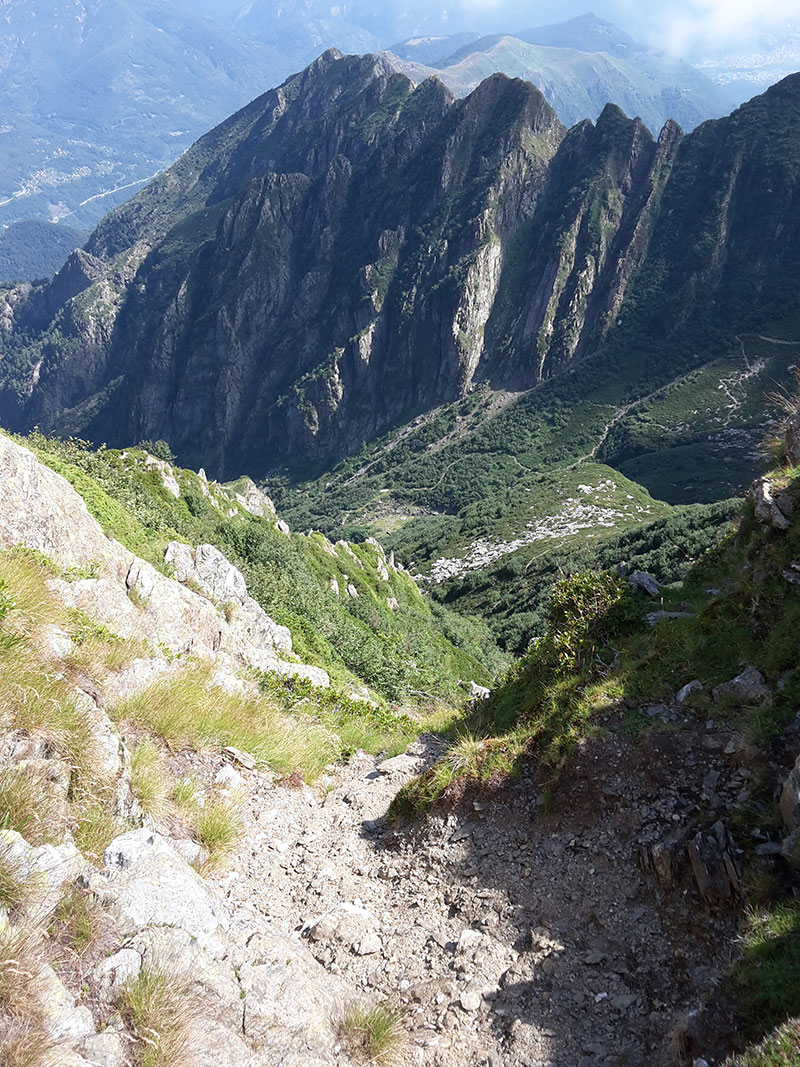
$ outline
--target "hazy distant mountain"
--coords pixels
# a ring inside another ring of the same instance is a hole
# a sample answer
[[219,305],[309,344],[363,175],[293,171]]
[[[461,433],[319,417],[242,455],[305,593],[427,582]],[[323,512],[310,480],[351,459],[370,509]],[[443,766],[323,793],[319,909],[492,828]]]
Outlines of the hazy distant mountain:
[[642,44],[638,42],[610,22],[591,13],[587,13],[566,21],[552,25],[535,27],[517,32],[515,36],[532,44],[558,48],[568,48],[586,52],[603,52],[621,58],[627,58],[633,55],[650,51]]
[[[726,90],[686,63],[648,49],[606,21],[590,14],[560,24],[523,31],[516,35],[486,36],[461,44],[456,37],[405,42],[399,46],[397,67],[417,82],[435,73],[458,95],[467,95],[488,75],[499,72],[529,80],[539,88],[564,122],[571,125],[586,117],[597,118],[607,102],[614,102],[631,116],[639,116],[656,132],[672,117],[687,131],[711,117],[719,117],[729,112],[734,104]],[[440,58],[423,60],[421,56],[438,54]],[[446,55],[448,39],[454,49]]]
[[24,218],[67,219],[78,225],[90,225],[156,173],[168,165],[206,129],[256,95],[282,80],[295,68],[295,59],[262,43],[242,39],[221,26],[170,0],[10,0],[0,8],[0,225]]

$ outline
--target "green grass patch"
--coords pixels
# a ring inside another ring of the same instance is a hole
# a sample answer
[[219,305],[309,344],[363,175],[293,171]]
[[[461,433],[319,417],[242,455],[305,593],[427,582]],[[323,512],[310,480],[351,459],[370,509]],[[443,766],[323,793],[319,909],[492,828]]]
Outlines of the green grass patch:
[[[742,952],[733,970],[732,982],[739,999],[741,1028],[747,1038],[755,1040],[800,1014],[800,901],[785,901],[770,908],[754,912],[749,918],[742,939]],[[795,1052],[800,1051],[800,1046],[795,1045]]]
[[235,846],[243,831],[243,825],[238,803],[215,797],[211,797],[198,807],[192,820],[195,839],[208,851],[207,866],[216,867]]
[[178,677],[157,683],[115,706],[110,713],[115,722],[128,722],[158,736],[171,748],[220,749],[229,745],[248,751],[263,765],[282,773],[298,771],[313,780],[337,751],[335,738],[326,730],[314,722],[296,722],[283,715],[265,698],[257,695],[243,696],[228,692],[210,683],[210,670],[200,664]]

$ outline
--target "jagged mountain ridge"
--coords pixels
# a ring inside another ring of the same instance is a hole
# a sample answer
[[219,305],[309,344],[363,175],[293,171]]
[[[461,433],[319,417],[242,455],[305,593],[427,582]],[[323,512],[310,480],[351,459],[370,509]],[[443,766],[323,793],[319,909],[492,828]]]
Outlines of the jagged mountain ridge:
[[380,57],[344,57],[332,51],[216,128],[138,196],[111,214],[47,289],[12,289],[3,294],[2,420],[15,428],[37,424],[120,444],[143,438],[167,438],[182,459],[225,475],[329,462],[417,411],[456,399],[482,380],[498,388],[530,389],[575,359],[599,351],[621,320],[613,344],[655,344],[677,330],[691,345],[752,322],[778,303],[795,300],[791,286],[800,258],[797,219],[800,77],[793,76],[723,120],[708,123],[686,137],[670,122],[656,141],[643,124],[609,105],[595,125],[586,121],[567,132],[536,88],[497,74],[459,101],[435,78],[415,87]]

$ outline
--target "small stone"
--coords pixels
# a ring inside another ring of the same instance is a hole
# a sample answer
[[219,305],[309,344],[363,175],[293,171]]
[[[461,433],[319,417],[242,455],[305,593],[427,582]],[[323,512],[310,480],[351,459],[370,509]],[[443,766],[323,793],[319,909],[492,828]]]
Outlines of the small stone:
[[694,693],[699,693],[704,689],[703,684],[700,680],[695,679],[682,687],[676,695],[676,703],[683,705]]
[[459,1002],[462,1008],[465,1012],[473,1012],[479,1010],[481,1003],[481,997],[476,991],[466,990],[460,994]]
[[714,795],[719,782],[720,774],[717,770],[710,770],[706,775],[703,780],[702,786],[703,792],[708,798]]
[[371,955],[380,952],[382,948],[382,942],[378,935],[373,932],[368,934],[360,941],[355,950],[357,955],[362,956]]
[[661,718],[665,718],[668,710],[665,704],[649,705],[645,710],[645,714],[649,717],[654,718],[656,717]]
[[457,946],[457,953],[462,954],[475,950],[480,945],[483,940],[483,936],[479,931],[468,928],[461,933]]
[[237,792],[241,790],[244,786],[244,781],[241,775],[230,765],[224,765],[217,773],[214,780],[216,785],[222,789]]
[[378,764],[377,770],[383,775],[392,776],[402,774],[416,774],[422,769],[422,761],[417,757],[406,754],[402,754],[385,760]]
[[250,754],[232,746],[226,746],[223,751],[226,755],[230,757],[233,761],[250,770],[254,769],[256,765],[256,759]]
[[613,1008],[620,1010],[626,1010],[634,1004],[638,998],[636,994],[628,994],[615,997],[610,1001]]
[[782,846],[780,842],[763,842],[755,846],[755,854],[762,857],[778,855],[781,854]]

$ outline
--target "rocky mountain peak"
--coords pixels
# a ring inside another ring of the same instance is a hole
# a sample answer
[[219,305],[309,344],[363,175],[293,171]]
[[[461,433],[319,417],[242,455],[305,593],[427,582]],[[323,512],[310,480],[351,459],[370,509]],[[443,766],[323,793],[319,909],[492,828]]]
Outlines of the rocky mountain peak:
[[[483,379],[498,388],[531,389],[582,357],[600,354],[632,293],[635,312],[623,321],[634,338],[644,321],[662,323],[654,335],[706,329],[715,315],[724,330],[775,301],[799,256],[792,204],[797,182],[785,113],[795,95],[792,80],[725,119],[706,123],[686,138],[669,122],[655,143],[647,127],[609,103],[596,121],[566,130],[540,92],[528,83],[496,73],[458,102],[437,79],[415,86],[384,56],[346,56],[333,50],[202,137],[177,164],[103,222],[78,258],[73,258],[33,334],[15,334],[40,295],[4,297],[8,344],[15,350],[0,410],[13,426],[58,425],[110,442],[166,438],[188,462],[231,476],[262,473],[269,464],[331,462],[417,411],[458,399]],[[93,283],[96,262],[114,258],[114,275]],[[756,303],[734,299],[750,279],[761,295]],[[651,281],[649,263],[672,277],[669,286]],[[719,253],[732,241],[747,252],[735,257]],[[32,385],[34,370],[48,381],[46,392]],[[57,353],[45,333],[57,324]],[[774,162],[769,179],[762,165],[765,154]]]

